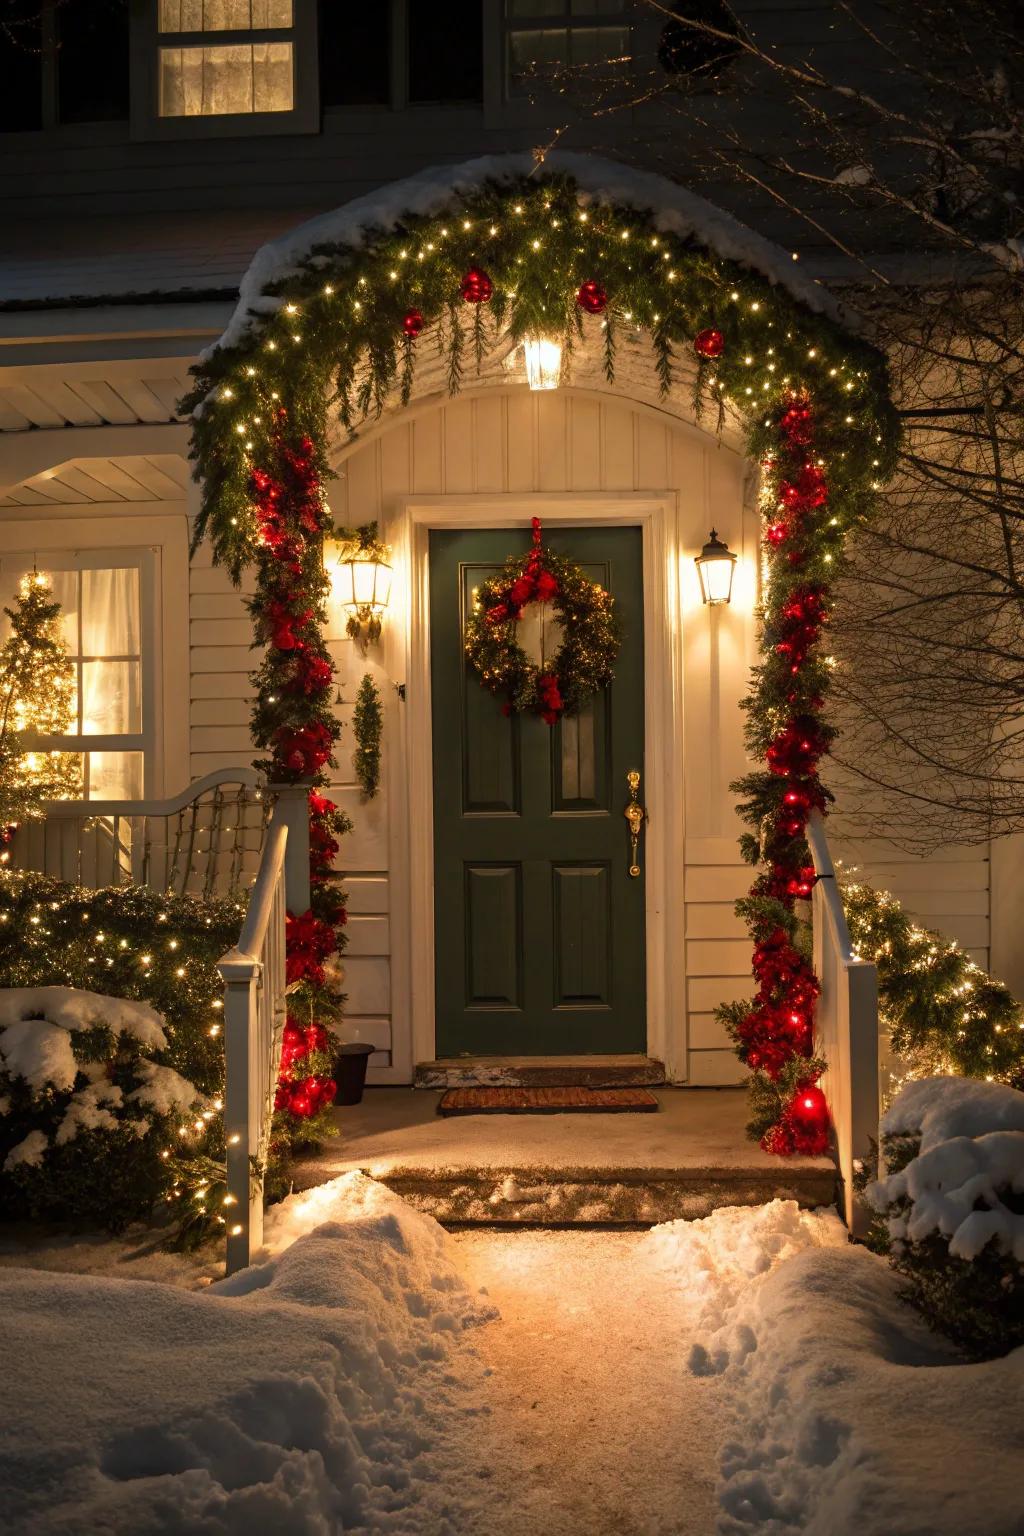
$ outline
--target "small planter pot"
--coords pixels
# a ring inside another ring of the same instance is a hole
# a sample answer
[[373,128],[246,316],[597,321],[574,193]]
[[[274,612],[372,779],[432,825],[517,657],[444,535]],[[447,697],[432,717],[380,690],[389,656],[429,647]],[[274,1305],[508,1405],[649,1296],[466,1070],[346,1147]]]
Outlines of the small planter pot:
[[362,1101],[366,1078],[368,1059],[375,1049],[371,1043],[352,1042],[341,1044],[337,1056],[335,1074],[338,1087],[335,1103],[339,1105],[354,1105]]

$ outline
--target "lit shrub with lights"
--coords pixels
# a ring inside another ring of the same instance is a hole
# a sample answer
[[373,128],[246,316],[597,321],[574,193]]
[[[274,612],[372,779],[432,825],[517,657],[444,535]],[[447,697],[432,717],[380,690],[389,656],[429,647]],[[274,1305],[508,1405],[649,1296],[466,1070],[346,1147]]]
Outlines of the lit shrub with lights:
[[841,880],[843,901],[852,940],[861,955],[875,963],[878,974],[880,1019],[897,1062],[895,1074],[900,1081],[928,1076],[949,1075],[982,1079],[1024,1089],[1024,1011],[1005,985],[987,974],[953,941],[915,923],[895,897],[845,875]]
[[0,1209],[6,1217],[31,1216],[120,1228],[169,1204],[178,1230],[190,1239],[217,1225],[224,1196],[222,986],[215,962],[237,939],[242,917],[240,904],[164,896],[133,886],[90,891],[34,874],[0,873],[0,989],[33,989],[0,992]]

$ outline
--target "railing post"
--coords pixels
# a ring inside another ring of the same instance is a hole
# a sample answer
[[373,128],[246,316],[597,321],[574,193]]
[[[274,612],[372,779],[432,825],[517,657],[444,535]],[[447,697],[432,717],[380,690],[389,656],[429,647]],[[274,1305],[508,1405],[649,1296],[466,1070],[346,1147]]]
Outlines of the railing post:
[[270,784],[267,788],[268,794],[274,797],[274,817],[287,826],[288,833],[285,857],[285,890],[287,909],[298,916],[310,909],[309,836],[309,808],[308,799],[311,786],[309,780],[293,784]]
[[846,1220],[853,1237],[864,1237],[871,1220],[871,1211],[853,1188],[854,1163],[869,1159],[872,1141],[878,1141],[880,1112],[879,1097],[878,990],[877,968],[872,962],[852,961],[848,965],[850,1133],[851,1170],[846,1192]]
[[226,1148],[226,1178],[229,1203],[226,1207],[227,1241],[227,1271],[229,1275],[249,1264],[254,1251],[261,1246],[263,1233],[263,1199],[262,1180],[252,1175],[250,1158],[259,1155],[260,1126],[251,1109],[261,1086],[252,1080],[263,1066],[252,1051],[260,964],[253,958],[233,948],[217,964],[225,986],[224,1030],[225,1046],[225,1098],[224,1121]]

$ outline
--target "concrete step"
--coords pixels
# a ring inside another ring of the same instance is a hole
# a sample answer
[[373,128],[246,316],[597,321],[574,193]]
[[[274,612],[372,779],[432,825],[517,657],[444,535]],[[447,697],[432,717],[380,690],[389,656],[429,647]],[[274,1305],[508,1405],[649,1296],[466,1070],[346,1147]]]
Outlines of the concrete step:
[[486,1227],[645,1227],[670,1220],[701,1218],[722,1207],[759,1205],[776,1198],[794,1199],[805,1209],[833,1204],[835,1196],[835,1171],[831,1166],[813,1169],[780,1169],[778,1176],[767,1176],[762,1169],[711,1170],[607,1167],[575,1170],[517,1166],[504,1168],[455,1168],[442,1171],[398,1167],[379,1175],[380,1181],[447,1228]]
[[797,1200],[804,1208],[833,1203],[836,1172],[829,1158],[773,1158],[745,1137],[746,1097],[742,1090],[657,1088],[658,1113],[624,1114],[485,1115],[443,1118],[436,1113],[439,1095],[402,1088],[371,1088],[362,1104],[335,1111],[338,1138],[291,1170],[297,1187],[309,1187],[350,1171],[365,1171],[447,1226],[630,1227],[704,1216],[722,1206],[761,1204],[778,1197]]
[[488,1086],[521,1087],[586,1087],[595,1088],[660,1086],[665,1083],[664,1064],[643,1055],[609,1054],[605,1055],[526,1057],[472,1057],[442,1058],[417,1064],[413,1086],[420,1089],[436,1090],[450,1088]]

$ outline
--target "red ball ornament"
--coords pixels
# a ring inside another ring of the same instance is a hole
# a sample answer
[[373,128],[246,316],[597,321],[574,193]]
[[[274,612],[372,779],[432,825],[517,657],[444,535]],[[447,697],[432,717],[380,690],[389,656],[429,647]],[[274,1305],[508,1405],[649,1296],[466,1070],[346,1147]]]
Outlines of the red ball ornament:
[[301,774],[304,770],[306,765],[305,755],[297,749],[289,753],[286,760],[289,770],[297,774]]
[[694,340],[694,348],[699,357],[713,359],[722,355],[725,345],[724,336],[720,331],[714,328],[707,328],[698,333]]
[[583,281],[578,291],[576,298],[577,305],[586,312],[592,314],[598,314],[604,311],[607,306],[608,300],[606,290],[594,279]]
[[423,314],[418,309],[410,309],[405,315],[402,322],[402,329],[405,336],[411,339],[415,339],[422,333],[425,324]]
[[460,294],[464,302],[477,304],[486,303],[491,299],[493,292],[493,284],[491,278],[485,270],[477,267],[471,267],[465,275],[461,283]]

